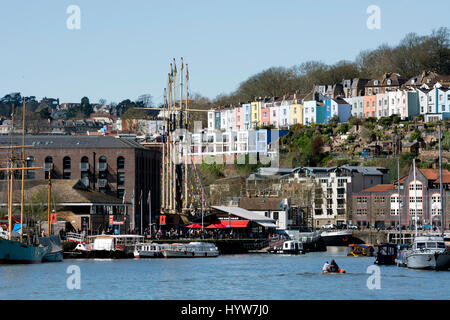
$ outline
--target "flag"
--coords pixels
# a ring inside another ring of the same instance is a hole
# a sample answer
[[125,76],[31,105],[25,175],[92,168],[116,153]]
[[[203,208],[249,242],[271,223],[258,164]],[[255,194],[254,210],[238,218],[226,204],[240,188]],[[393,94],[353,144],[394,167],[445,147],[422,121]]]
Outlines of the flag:
[[176,77],[177,72],[175,58],[173,59],[174,63],[173,61],[174,67],[173,72],[173,76]]
[[189,78],[188,65],[188,64],[186,64],[186,79],[188,82]]
[[185,69],[184,68],[183,58],[181,58],[181,70]]
[[151,191],[149,189],[147,200],[147,204],[150,204]]
[[126,190],[125,191],[123,197],[123,204],[125,204]]

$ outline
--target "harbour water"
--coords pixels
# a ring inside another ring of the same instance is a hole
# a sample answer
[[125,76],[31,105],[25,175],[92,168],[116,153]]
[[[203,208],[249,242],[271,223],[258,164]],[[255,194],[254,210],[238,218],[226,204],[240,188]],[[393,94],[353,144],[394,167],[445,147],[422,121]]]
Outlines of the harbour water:
[[[450,271],[421,271],[391,266],[380,266],[381,276],[380,289],[368,289],[367,282],[371,274],[367,273],[367,268],[373,265],[374,257],[349,257],[341,250],[330,250],[326,252],[318,252],[295,256],[262,254],[224,255],[215,258],[193,259],[137,259],[115,260],[65,260],[60,263],[44,263],[32,265],[0,265],[0,299],[129,299],[198,300],[233,299],[294,300],[300,299],[313,300],[342,299],[346,300],[361,299],[365,300],[380,299],[431,299],[435,300],[450,299]],[[79,266],[81,290],[67,288],[67,279],[72,275],[66,272],[70,265]],[[321,274],[322,264],[334,258],[341,268],[346,270],[347,274]]]

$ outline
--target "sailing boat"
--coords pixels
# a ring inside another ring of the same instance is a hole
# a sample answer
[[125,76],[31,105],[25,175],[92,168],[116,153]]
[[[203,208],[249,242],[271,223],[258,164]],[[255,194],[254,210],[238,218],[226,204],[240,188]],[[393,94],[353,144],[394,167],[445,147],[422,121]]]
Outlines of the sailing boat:
[[[8,158],[7,168],[3,169],[7,171],[8,181],[8,231],[5,238],[0,238],[0,264],[29,263],[40,263],[49,249],[46,245],[31,242],[35,240],[28,237],[26,243],[23,238],[23,204],[24,182],[24,170],[32,170],[37,168],[25,168],[24,155],[24,142],[25,120],[23,122],[23,131],[22,146],[16,147],[12,145],[13,139],[12,137],[14,125],[14,105],[13,108],[11,134],[11,152],[9,160]],[[20,171],[22,179],[21,196],[21,208],[20,233],[14,233],[12,226],[13,200],[13,187],[14,173],[16,170]],[[22,159],[15,158],[13,150],[16,148],[22,148]],[[24,100],[23,115],[23,119],[25,119],[25,102]]]
[[[447,270],[450,266],[450,251],[446,248],[443,236],[418,236],[417,231],[417,198],[416,175],[415,159],[413,160],[414,172],[414,194],[416,207],[415,212],[415,236],[412,248],[406,251],[405,256],[405,260],[407,268],[420,269]],[[441,131],[439,126],[439,162],[440,168],[441,212],[442,218],[444,213],[443,208],[442,185],[442,174],[441,151]],[[444,224],[442,223],[441,227],[444,228]]]
[[43,258],[43,262],[58,262],[63,261],[63,249],[61,244],[61,240],[59,235],[52,235],[51,228],[51,221],[50,217],[51,205],[51,170],[49,167],[48,176],[48,203],[47,207],[48,215],[48,236],[44,236],[39,238],[39,243],[47,247],[48,247],[48,251]]

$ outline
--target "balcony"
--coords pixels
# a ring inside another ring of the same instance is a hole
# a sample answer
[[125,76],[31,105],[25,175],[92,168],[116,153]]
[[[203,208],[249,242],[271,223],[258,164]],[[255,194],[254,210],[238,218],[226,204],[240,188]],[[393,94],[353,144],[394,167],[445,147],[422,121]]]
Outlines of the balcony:
[[100,162],[97,164],[98,170],[99,171],[106,171],[107,169],[107,163],[105,162]]
[[98,187],[101,188],[105,188],[107,185],[107,179],[98,179]]
[[344,199],[345,198],[345,194],[337,194],[337,199]]
[[80,163],[80,170],[83,171],[88,171],[89,169],[89,163],[85,162],[81,162],[83,163]]

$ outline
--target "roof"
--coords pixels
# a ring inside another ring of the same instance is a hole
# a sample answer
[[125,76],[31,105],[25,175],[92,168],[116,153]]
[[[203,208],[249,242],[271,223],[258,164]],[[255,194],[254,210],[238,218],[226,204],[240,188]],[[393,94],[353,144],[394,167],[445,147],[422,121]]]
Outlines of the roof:
[[225,206],[212,206],[212,208],[221,211],[226,212],[241,218],[253,221],[257,221],[274,222],[274,219],[269,218],[256,213],[254,213],[245,209],[239,207]]
[[271,197],[273,198],[265,197],[256,197],[254,198],[241,198],[239,202],[239,207],[247,210],[254,211],[277,210],[283,210],[280,207],[283,200],[283,198],[278,198]]
[[[439,169],[425,168],[418,168],[418,169],[425,177],[428,180],[434,181],[436,183],[440,183],[439,174]],[[442,172],[443,183],[450,183],[450,173],[447,169],[443,169]]]
[[[146,149],[133,139],[119,138],[108,136],[68,135],[25,135],[25,145],[33,145],[34,148],[56,149],[67,148],[105,148]],[[0,146],[10,146],[10,135],[2,135],[0,138]],[[13,145],[21,145],[21,136],[16,135]]]
[[340,167],[342,169],[343,169],[355,172],[355,171],[362,174],[363,175],[382,175],[385,173],[381,172],[387,170],[386,168],[380,167],[370,167],[356,166],[352,166],[345,165]]
[[[52,201],[56,201],[57,203],[62,205],[66,204],[77,205],[122,205],[122,199],[96,191],[87,188],[80,180],[70,179],[56,179],[52,181],[53,198]],[[47,191],[48,180],[26,180],[24,184],[24,202],[31,202],[32,196],[41,190]],[[7,189],[6,181],[0,181],[0,203],[6,203],[7,201],[6,191]],[[20,192],[15,192],[14,197],[14,201],[20,203]]]
[[395,188],[394,184],[380,184],[363,190],[362,192],[385,192],[391,190],[395,190]]

